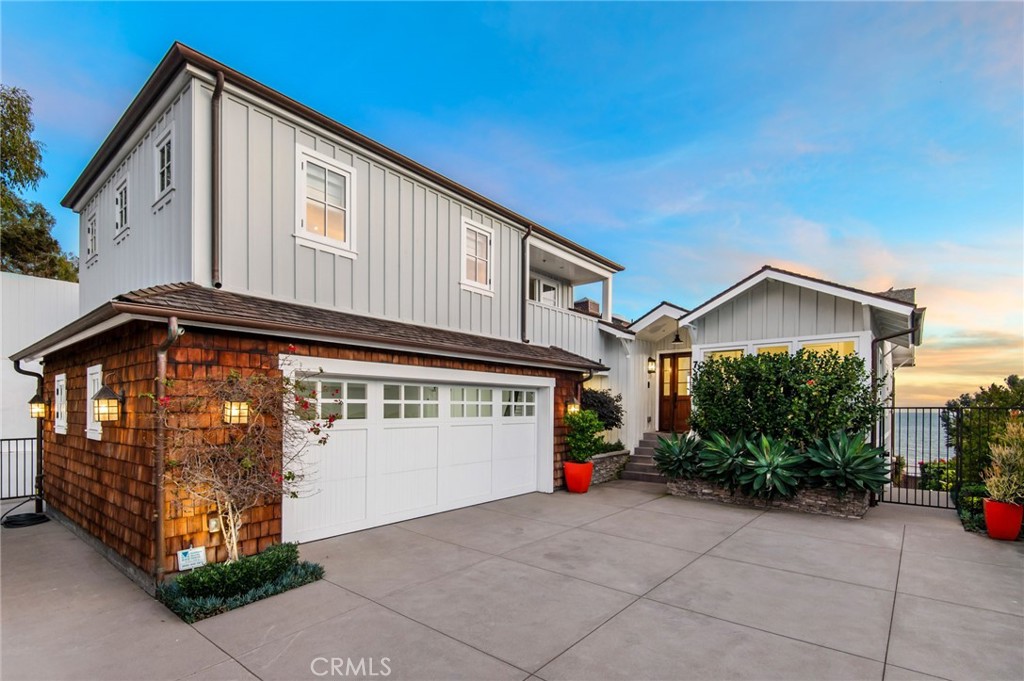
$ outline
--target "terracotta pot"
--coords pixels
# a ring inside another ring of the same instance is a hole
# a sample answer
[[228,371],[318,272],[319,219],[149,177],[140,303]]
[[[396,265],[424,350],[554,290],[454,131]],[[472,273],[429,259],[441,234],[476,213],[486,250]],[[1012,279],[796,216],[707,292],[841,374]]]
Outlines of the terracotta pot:
[[566,485],[569,492],[576,493],[587,493],[592,480],[594,462],[585,462],[587,463],[564,462],[564,470]]
[[1014,541],[1020,534],[1022,523],[1024,519],[1024,505],[996,501],[986,498],[984,502],[984,515],[988,535],[994,539]]

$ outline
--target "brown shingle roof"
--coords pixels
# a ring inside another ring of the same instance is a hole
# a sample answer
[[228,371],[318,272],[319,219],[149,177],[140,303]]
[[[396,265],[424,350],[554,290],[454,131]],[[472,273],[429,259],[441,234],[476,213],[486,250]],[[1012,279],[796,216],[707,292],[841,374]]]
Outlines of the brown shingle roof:
[[286,336],[290,334],[323,337],[345,344],[373,344],[420,353],[454,355],[540,366],[551,366],[583,370],[607,370],[599,363],[558,348],[531,344],[377,318],[279,300],[270,299],[204,287],[193,282],[157,286],[126,293],[11,358],[21,358],[34,356],[84,330],[118,314],[129,314],[166,317],[175,316],[181,321],[239,327]]

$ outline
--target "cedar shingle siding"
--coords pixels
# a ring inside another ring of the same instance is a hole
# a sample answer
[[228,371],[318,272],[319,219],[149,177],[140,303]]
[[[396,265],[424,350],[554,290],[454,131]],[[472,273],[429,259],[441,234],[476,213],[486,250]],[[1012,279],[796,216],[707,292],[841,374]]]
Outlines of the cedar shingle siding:
[[[55,435],[51,415],[45,426],[44,484],[48,503],[147,574],[153,571],[153,457],[155,441],[155,407],[151,398],[141,396],[154,391],[156,347],[167,336],[164,325],[136,322],[49,355],[45,365],[47,397],[52,400],[54,374],[65,372],[68,378],[68,435]],[[289,352],[290,340],[191,328],[185,325],[186,333],[168,350],[168,396],[175,398],[191,394],[198,380],[227,377],[228,372],[277,374],[277,355]],[[389,363],[427,367],[487,371],[526,376],[555,377],[554,487],[563,486],[562,466],[565,429],[562,423],[565,403],[574,391],[579,373],[393,352],[295,342],[294,354],[324,358]],[[166,484],[164,569],[169,573],[176,569],[175,551],[192,546],[214,547],[217,562],[227,558],[220,534],[208,533],[206,509],[176,495],[174,484]],[[88,440],[85,435],[85,410],[89,401],[85,389],[86,367],[100,362],[113,390],[126,389],[127,406],[120,422],[104,424],[102,441]],[[240,534],[240,549],[248,556],[281,539],[281,505],[279,499],[253,510]]]

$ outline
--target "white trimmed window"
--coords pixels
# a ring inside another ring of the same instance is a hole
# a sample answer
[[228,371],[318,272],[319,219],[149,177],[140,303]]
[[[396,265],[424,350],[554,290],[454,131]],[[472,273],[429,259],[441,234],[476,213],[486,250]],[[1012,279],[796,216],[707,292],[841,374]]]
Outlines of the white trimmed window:
[[90,260],[98,255],[97,239],[97,219],[95,213],[88,218],[86,225],[86,240],[85,238],[86,261]]
[[115,216],[114,235],[115,239],[129,228],[128,181],[126,177],[116,188],[114,202],[115,206]]
[[383,419],[400,419],[437,418],[439,414],[439,386],[387,384],[383,385]]
[[727,349],[707,351],[703,354],[705,359],[738,359],[743,357],[745,353],[744,349],[741,349]]
[[844,356],[856,353],[856,340],[845,340],[823,341],[811,341],[802,343],[802,349],[814,352],[823,353],[833,349],[838,355]]
[[170,129],[163,136],[159,138],[155,145],[156,177],[157,201],[173,189],[173,163],[172,159],[173,139]]
[[536,391],[530,390],[502,390],[502,417],[533,417],[535,414],[536,396]]
[[315,247],[351,257],[355,257],[353,189],[355,169],[317,152],[300,146],[297,152],[298,160],[296,194],[298,200],[296,237]]
[[462,285],[472,290],[489,294],[493,292],[493,233],[491,229],[483,225],[463,218],[462,258],[463,262],[463,272]]
[[535,277],[531,279],[530,295],[530,299],[542,304],[556,307],[559,306],[559,285],[553,280],[541,277]]
[[62,373],[55,376],[54,383],[54,430],[56,434],[67,434],[67,387],[66,374]]
[[94,406],[92,397],[102,388],[102,365],[94,365],[87,368],[86,393],[86,434],[88,439],[97,440],[102,440],[102,424],[94,420]]
[[467,387],[451,387],[450,392],[450,413],[452,418],[489,418],[493,416],[493,389],[489,388]]

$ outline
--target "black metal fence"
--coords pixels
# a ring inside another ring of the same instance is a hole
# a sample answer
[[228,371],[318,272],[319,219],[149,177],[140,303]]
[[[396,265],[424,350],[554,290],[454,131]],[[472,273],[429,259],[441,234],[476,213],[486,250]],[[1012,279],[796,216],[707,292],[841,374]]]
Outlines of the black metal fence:
[[13,438],[9,439],[0,439],[0,499],[4,500],[30,496],[34,493],[36,469],[36,438]]
[[964,485],[982,484],[982,472],[989,463],[989,442],[1004,429],[1011,409],[999,407],[965,407],[961,408],[927,407],[891,407],[885,409],[876,433],[876,442],[887,451],[891,464],[891,483],[880,497],[885,502],[944,508],[957,508],[957,496]]

